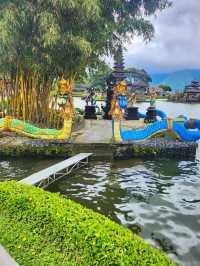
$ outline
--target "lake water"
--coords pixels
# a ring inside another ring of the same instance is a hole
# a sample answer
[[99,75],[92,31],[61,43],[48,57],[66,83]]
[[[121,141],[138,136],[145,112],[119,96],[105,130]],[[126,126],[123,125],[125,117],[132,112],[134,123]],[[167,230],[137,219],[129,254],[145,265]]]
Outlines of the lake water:
[[[156,104],[157,109],[159,109],[163,111],[167,114],[168,117],[170,117],[174,118],[180,115],[184,115],[188,117],[189,118],[199,118],[200,120],[200,104],[190,104],[178,103],[170,102],[163,100],[158,100]],[[74,104],[76,108],[79,108],[84,109],[85,105],[85,101],[84,101],[80,99],[82,98],[76,97],[74,99]],[[147,108],[149,107],[149,103],[147,102],[143,102],[141,103],[137,103],[140,112],[145,113]],[[103,104],[105,103],[103,102],[98,101],[97,104],[100,108],[102,103]]]
[[74,200],[107,216],[119,223],[122,224],[141,236],[154,246],[158,246],[166,252],[174,259],[180,262],[184,265],[192,265],[199,266],[200,256],[200,163],[196,161],[184,161],[161,159],[163,160],[138,160],[107,162],[98,162],[73,174],[70,178],[63,179],[52,185],[48,189],[53,192],[61,192],[61,194]]
[[[49,186],[48,190],[54,192],[59,192],[64,196],[72,199],[111,218],[113,220],[127,227],[141,236],[152,245],[159,247],[169,254],[175,260],[186,266],[200,266],[200,157],[200,150],[198,150],[196,159],[188,161],[172,159],[145,160],[137,159],[125,161],[106,161],[92,162],[90,165],[75,172],[70,176],[63,179]],[[20,179],[60,161],[56,159],[27,159],[0,159],[0,181],[12,179]],[[190,105],[165,102],[158,101],[157,107],[166,112],[168,116],[174,117],[180,114],[186,115],[189,117],[200,117],[200,104]],[[139,106],[142,113],[149,104],[142,102]],[[80,99],[76,99],[75,104],[77,105]]]
[[[153,246],[157,246],[165,251],[174,259],[185,265],[199,266],[200,256],[200,165],[199,160],[187,161],[163,159],[157,160],[143,160],[135,159],[126,161],[106,161],[93,162],[86,167],[74,172],[71,176],[64,178],[48,187],[48,191],[57,192],[109,217],[113,220],[127,227],[141,236]],[[57,162],[60,160],[17,159],[11,159],[7,160],[0,159],[0,180],[16,179],[18,180]]]

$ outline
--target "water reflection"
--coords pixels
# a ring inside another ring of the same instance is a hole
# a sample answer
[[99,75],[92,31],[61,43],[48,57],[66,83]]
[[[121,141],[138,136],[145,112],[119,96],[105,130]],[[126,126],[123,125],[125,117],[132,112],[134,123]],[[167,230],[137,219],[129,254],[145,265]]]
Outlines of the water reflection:
[[[170,254],[171,257],[179,261],[184,265],[199,265],[200,257],[199,251],[200,246],[200,164],[198,161],[183,161],[166,159],[162,159],[154,161],[135,160],[108,162],[96,162],[51,185],[48,189],[54,192],[60,192],[65,196],[73,199],[78,202],[103,214],[144,237],[151,245],[158,246]],[[0,160],[0,180],[3,181],[9,179],[20,179],[49,166],[57,162],[59,160],[51,159],[46,160],[30,159],[23,159],[19,160]]]
[[199,253],[197,252],[200,248],[200,202],[199,198],[200,182],[199,164],[194,161],[184,161],[168,160],[149,161],[133,160],[107,163],[103,162],[99,162],[86,168],[81,170],[71,177],[61,180],[48,189],[52,191],[60,191],[62,194],[104,214],[117,222],[122,224],[144,237],[147,241],[153,245],[159,246],[173,257],[184,265],[199,265],[200,257]]
[[41,159],[41,160],[33,158],[32,159],[28,158],[18,159],[14,158],[12,159],[7,160],[1,159],[0,162],[0,181],[4,181],[13,179],[20,180],[30,175],[47,167],[61,160],[53,159]]

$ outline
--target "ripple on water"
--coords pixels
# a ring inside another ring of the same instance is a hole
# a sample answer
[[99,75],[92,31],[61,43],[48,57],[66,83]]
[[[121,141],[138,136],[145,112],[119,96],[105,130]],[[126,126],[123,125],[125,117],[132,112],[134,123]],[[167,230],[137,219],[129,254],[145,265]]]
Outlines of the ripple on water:
[[[110,162],[98,162],[76,172],[69,177],[64,178],[47,188],[51,191],[59,192],[65,196],[73,199],[105,215],[129,228],[143,237],[152,245],[161,247],[164,250],[173,258],[185,265],[190,265],[199,266],[200,256],[200,181],[200,162],[191,161],[165,160],[160,159],[156,161],[147,161],[137,160]],[[26,175],[46,167],[49,164],[53,164],[53,161],[20,161],[0,161],[1,176],[4,180],[7,178],[20,178],[21,175]]]
[[[163,160],[152,161],[131,160],[124,162],[98,163],[80,171],[73,177],[67,180],[63,180],[49,189],[55,191],[59,190],[63,194],[67,195],[89,207],[94,209],[102,213],[129,228],[143,237],[151,244],[159,246],[169,254],[173,258],[179,261],[184,265],[188,265],[195,264],[200,258],[196,248],[200,246],[200,203],[199,199],[200,183],[200,176],[198,163],[191,161]],[[69,192],[73,187],[73,195]],[[81,189],[76,184],[82,184]]]
[[23,170],[12,165],[12,163],[8,161],[0,161],[0,181],[15,179],[17,179],[17,177],[23,174]]
[[31,158],[33,159],[22,158],[24,159],[20,159],[12,158],[14,159],[4,160],[0,160],[0,181],[12,180],[13,179],[19,180],[24,178],[32,174],[53,164],[57,162],[59,160],[51,159],[41,159],[43,160]]

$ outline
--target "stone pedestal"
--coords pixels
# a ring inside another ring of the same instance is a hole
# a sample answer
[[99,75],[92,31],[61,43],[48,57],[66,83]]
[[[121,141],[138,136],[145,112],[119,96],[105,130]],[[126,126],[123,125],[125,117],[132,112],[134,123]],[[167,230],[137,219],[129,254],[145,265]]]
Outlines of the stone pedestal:
[[138,109],[138,107],[128,107],[125,114],[125,119],[128,120],[139,120]]
[[85,106],[85,111],[84,118],[87,119],[92,119],[96,120],[97,119],[95,106]]
[[145,121],[147,123],[153,123],[153,122],[157,121],[156,113],[156,109],[153,107],[149,107],[147,110]]

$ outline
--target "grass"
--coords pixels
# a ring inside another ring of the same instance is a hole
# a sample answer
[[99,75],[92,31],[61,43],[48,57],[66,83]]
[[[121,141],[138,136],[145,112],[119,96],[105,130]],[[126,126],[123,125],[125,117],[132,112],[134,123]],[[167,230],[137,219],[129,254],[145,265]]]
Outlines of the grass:
[[38,188],[27,186],[12,181],[0,183],[0,242],[10,253],[13,257],[21,266],[44,265],[65,265],[70,266],[74,265],[89,266],[98,265],[103,266],[113,265],[111,266],[148,265],[157,265],[161,266],[168,265],[175,265],[164,253],[151,247],[135,234],[110,220],[102,215],[94,212],[68,199],[64,199],[60,195],[51,193]]

